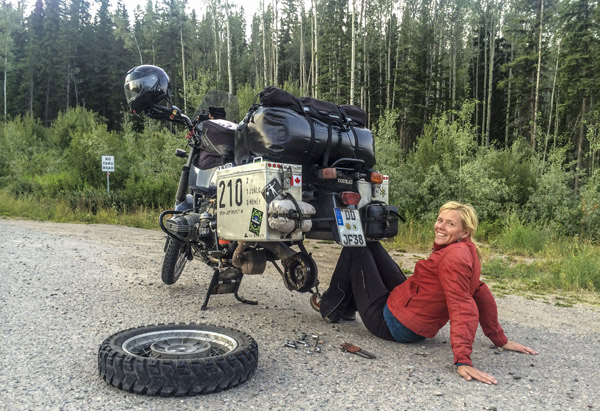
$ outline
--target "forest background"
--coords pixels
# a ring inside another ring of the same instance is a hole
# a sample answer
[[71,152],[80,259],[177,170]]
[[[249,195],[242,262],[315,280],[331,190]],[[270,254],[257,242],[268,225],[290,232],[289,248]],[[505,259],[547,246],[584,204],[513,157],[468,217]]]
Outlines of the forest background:
[[[130,13],[121,2],[111,5],[108,0],[38,0],[33,4],[0,2],[0,57],[2,93],[0,144],[0,214],[64,220],[107,221],[144,225],[157,209],[171,207],[182,161],[172,154],[182,144],[184,132],[134,116],[126,108],[122,85],[127,70],[142,63],[161,66],[170,74],[175,104],[191,113],[209,89],[226,89],[238,96],[242,116],[265,85],[276,85],[293,93],[365,108],[375,136],[378,168],[391,176],[390,199],[409,217],[394,245],[401,248],[429,248],[431,222],[440,205],[451,198],[474,204],[482,221],[478,237],[488,249],[486,272],[499,277],[531,278],[529,285],[578,290],[600,290],[600,256],[596,245],[600,237],[600,112],[598,106],[600,86],[600,8],[596,0],[279,0],[263,1],[249,22],[242,7],[229,5],[226,0],[206,0],[203,15],[189,9],[186,0],[149,1]],[[116,170],[110,175],[110,193],[99,161],[102,155],[115,155]],[[520,261],[519,256],[536,256],[536,263]],[[514,257],[494,257],[496,250]]]

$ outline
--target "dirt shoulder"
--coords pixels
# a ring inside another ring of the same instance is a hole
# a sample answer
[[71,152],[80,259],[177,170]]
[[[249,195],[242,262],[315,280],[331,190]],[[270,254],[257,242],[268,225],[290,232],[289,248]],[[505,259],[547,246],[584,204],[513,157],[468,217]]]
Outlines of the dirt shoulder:
[[[3,343],[0,347],[0,409],[170,410],[175,409],[406,409],[587,410],[600,408],[597,383],[600,378],[600,309],[581,304],[565,307],[512,295],[497,297],[500,321],[510,338],[536,348],[541,355],[529,356],[495,350],[479,329],[473,347],[473,363],[500,380],[494,387],[460,379],[453,365],[448,326],[423,343],[406,345],[381,340],[369,334],[360,321],[329,325],[309,306],[308,295],[287,291],[277,271],[270,266],[264,274],[244,277],[240,291],[241,296],[259,301],[255,306],[240,304],[230,295],[212,296],[207,311],[200,310],[211,272],[194,260],[176,284],[168,287],[159,280],[164,240],[161,232],[114,226],[66,224],[0,219],[0,269],[3,279],[0,295]],[[251,380],[234,389],[208,396],[178,399],[136,396],[111,387],[97,376],[97,349],[103,339],[118,331],[141,325],[172,322],[202,322],[237,328],[251,335],[259,345],[259,367]],[[317,259],[323,288],[328,282],[340,250],[337,245],[309,241],[307,247]],[[298,337],[301,333],[318,334],[324,342],[321,355],[283,347],[284,341]],[[339,351],[339,344],[346,340],[377,354],[377,360],[367,360]],[[392,252],[392,256],[408,271],[419,256]]]

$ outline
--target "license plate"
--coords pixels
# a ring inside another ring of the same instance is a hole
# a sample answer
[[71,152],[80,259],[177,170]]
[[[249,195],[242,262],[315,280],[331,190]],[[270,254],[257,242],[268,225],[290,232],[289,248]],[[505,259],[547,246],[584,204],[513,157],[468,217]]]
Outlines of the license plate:
[[358,210],[352,209],[348,209],[334,208],[334,212],[336,219],[340,241],[340,245],[347,247],[362,247],[366,246],[366,240],[364,235],[359,213]]

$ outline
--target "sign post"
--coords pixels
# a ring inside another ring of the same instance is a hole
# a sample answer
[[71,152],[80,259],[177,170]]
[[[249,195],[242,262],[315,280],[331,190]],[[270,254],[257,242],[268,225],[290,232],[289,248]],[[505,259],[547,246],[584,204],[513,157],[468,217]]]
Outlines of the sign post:
[[114,171],[114,156],[102,156],[102,170],[103,172],[107,172],[107,192],[110,192],[110,184],[109,179],[111,170],[112,171]]

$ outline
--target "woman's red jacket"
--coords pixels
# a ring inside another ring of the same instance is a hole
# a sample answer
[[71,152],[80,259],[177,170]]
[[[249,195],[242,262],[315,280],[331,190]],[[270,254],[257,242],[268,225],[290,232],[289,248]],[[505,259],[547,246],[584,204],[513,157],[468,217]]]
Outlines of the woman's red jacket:
[[468,239],[442,247],[434,245],[434,250],[428,259],[418,261],[413,275],[392,291],[387,301],[389,310],[401,323],[414,332],[430,339],[450,320],[450,338],[455,362],[472,365],[470,357],[478,324],[480,324],[485,335],[497,346],[502,346],[508,341],[498,320],[496,303],[488,287],[480,281],[481,267],[474,243]]

